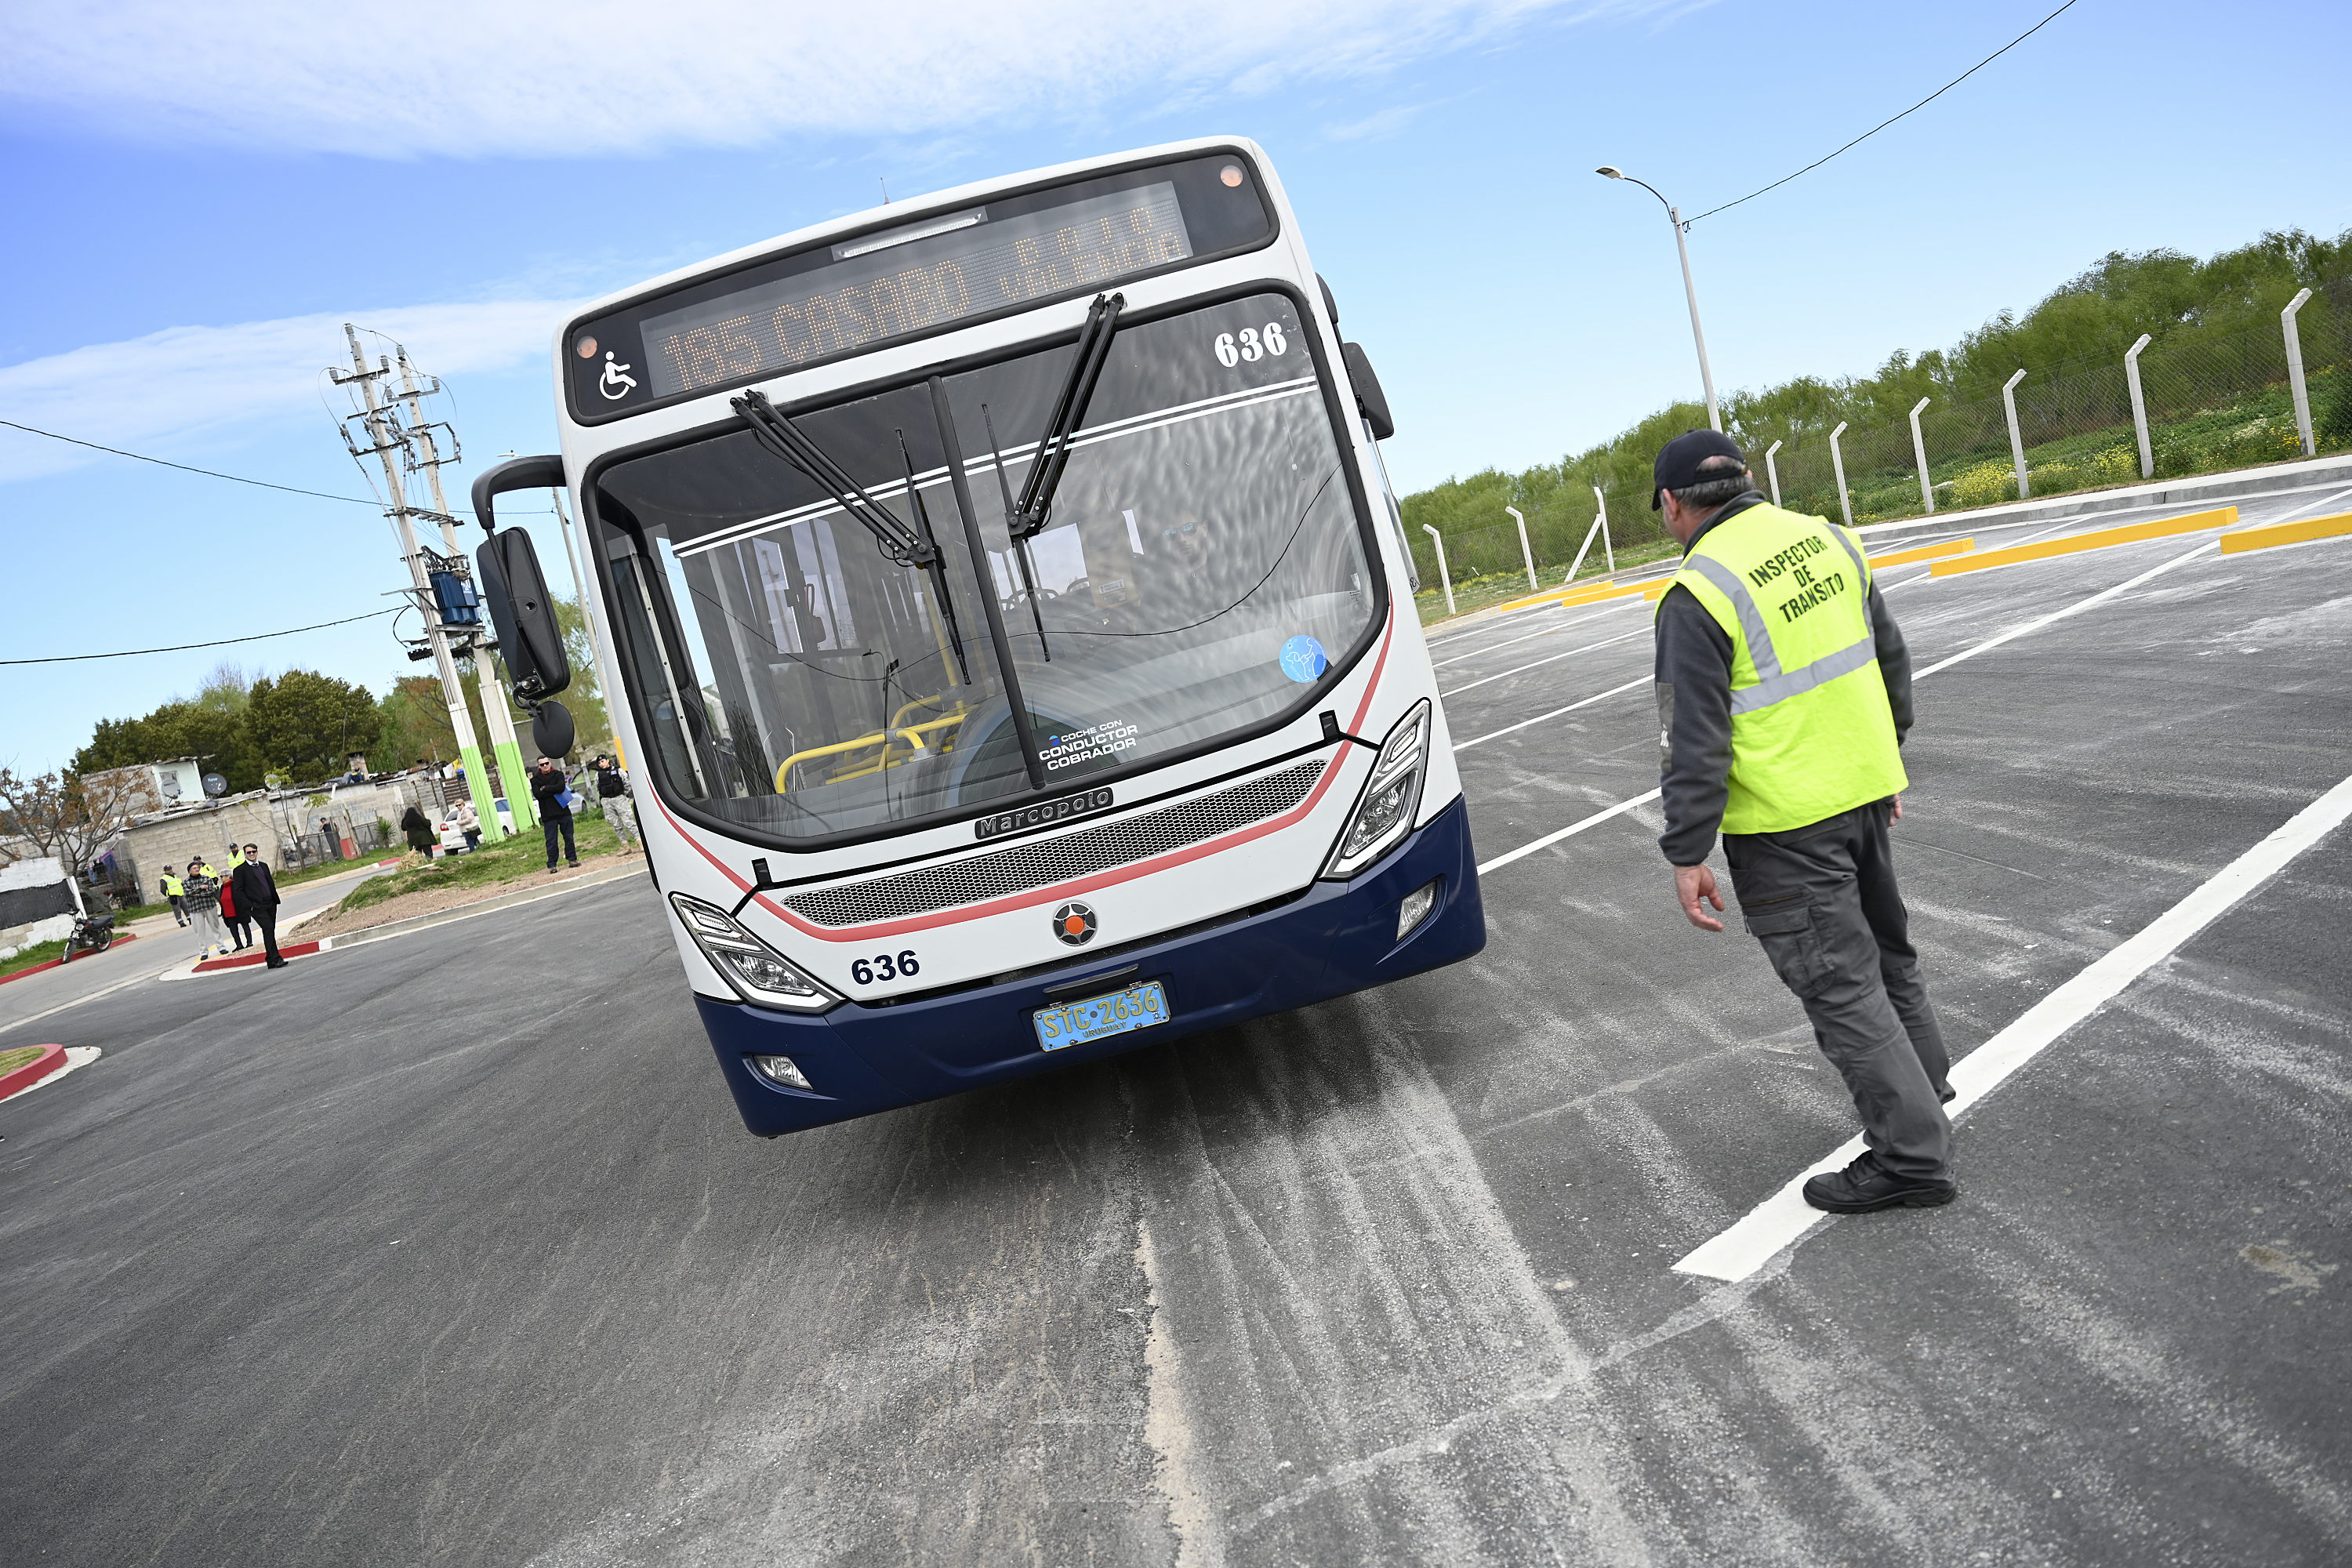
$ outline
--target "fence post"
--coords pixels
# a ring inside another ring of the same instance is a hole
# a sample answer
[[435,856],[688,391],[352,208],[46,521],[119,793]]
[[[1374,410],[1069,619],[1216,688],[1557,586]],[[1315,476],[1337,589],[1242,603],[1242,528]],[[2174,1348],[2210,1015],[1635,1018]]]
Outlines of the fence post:
[[1606,514],[1605,496],[1600,486],[1594,484],[1593,489],[1596,499],[1597,511],[1597,523],[1601,531],[1608,573],[1614,574],[1613,549]]
[[2125,355],[2125,365],[2140,458],[2140,468],[2143,479],[2153,478],[2153,454],[2137,357],[2152,341],[2150,334],[2143,333]]
[[2281,313],[2283,335],[2302,455],[2308,458],[2315,454],[2315,435],[2309,405],[2304,365],[2300,347],[2297,314],[2313,292],[2306,287],[2300,289]]
[[1437,529],[1429,525],[1422,525],[1423,531],[1431,537],[1435,550],[1441,580],[1449,616],[1456,613],[1454,595],[1452,588],[1442,536]]
[[1539,586],[1523,515],[1515,508],[1507,506],[1503,509],[1514,518],[1522,549],[1523,560],[1531,593],[1538,591]]
[[1563,586],[1572,582],[1595,537],[1600,533],[1601,523],[1601,520],[1597,515],[1582,542],[1563,581]]
[[1932,483],[1919,420],[1921,413],[1929,405],[1931,399],[1924,396],[1910,411],[1909,417],[1925,514],[1933,515],[1936,510],[1932,490]]
[[1839,437],[1849,426],[1847,421],[1841,421],[1830,434],[1829,438],[1832,458],[1833,468],[1844,525],[1850,529],[1854,527]]
[[1777,438],[1768,449],[1765,455],[1772,502],[1777,507],[1780,505],[1781,498],[1774,456],[1785,442]]
[[2003,385],[2002,395],[2012,450],[2019,500],[2029,499],[2029,474],[2014,397],[2014,389],[2027,376],[2028,371],[2021,366]]

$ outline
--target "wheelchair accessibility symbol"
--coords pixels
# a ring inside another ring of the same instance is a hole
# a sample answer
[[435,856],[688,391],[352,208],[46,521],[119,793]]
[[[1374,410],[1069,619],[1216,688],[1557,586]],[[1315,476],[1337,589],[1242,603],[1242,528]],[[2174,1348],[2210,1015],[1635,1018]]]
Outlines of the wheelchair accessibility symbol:
[[601,395],[608,400],[620,400],[637,385],[635,379],[625,373],[633,367],[626,363],[617,363],[614,353],[607,351],[598,385]]

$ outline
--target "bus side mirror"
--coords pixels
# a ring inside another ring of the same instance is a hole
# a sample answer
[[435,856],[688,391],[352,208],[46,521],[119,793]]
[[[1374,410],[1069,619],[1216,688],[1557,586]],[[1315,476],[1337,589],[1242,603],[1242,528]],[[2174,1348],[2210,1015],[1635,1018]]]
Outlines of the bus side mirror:
[[477,552],[478,575],[503,656],[518,695],[530,704],[562,691],[571,682],[571,671],[560,624],[529,532],[512,528],[492,534]]
[[1342,357],[1349,378],[1354,388],[1360,411],[1376,441],[1383,441],[1394,436],[1395,428],[1385,395],[1368,357],[1360,345],[1351,342],[1342,342]]
[[[476,555],[480,593],[518,696],[529,708],[567,688],[572,674],[560,625],[530,534],[520,529],[495,531],[494,503],[497,495],[518,489],[563,487],[566,481],[562,460],[558,454],[512,458],[480,474],[471,487],[472,505],[488,538]],[[542,747],[543,754],[562,754]]]

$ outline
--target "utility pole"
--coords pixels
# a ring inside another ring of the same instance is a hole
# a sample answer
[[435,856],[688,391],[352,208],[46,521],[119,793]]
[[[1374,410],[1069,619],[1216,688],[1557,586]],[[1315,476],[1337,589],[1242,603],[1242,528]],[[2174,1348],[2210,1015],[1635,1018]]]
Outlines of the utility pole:
[[[501,785],[518,829],[536,826],[534,801],[517,740],[509,692],[492,660],[477,647],[471,652]],[[448,509],[440,472],[441,462],[432,424],[424,418],[415,374],[403,346],[395,345],[395,355],[403,389],[397,399],[407,405],[407,435],[423,452],[413,465],[425,474],[443,540],[450,556],[463,558],[456,531],[456,520]]]
[[[619,689],[605,655],[605,643],[595,595],[591,592],[595,581],[588,569],[593,563],[583,521],[578,542],[573,539],[573,528],[564,506],[564,490],[559,487],[551,491],[553,506],[565,542],[600,686],[600,693],[607,720],[607,726],[616,750],[620,749],[614,707]],[[625,770],[632,764],[625,754],[619,759]]]
[[391,503],[389,507],[417,600],[425,616],[426,634],[467,778],[469,790],[485,835],[496,839],[501,836],[489,782],[451,649],[449,634],[439,616],[423,555],[416,540],[403,481],[402,466],[394,454],[402,448],[396,421],[378,400],[375,382],[389,375],[389,367],[369,368],[353,326],[345,324],[353,369],[348,374],[331,367],[328,374],[337,384],[356,386],[363,406],[360,420],[370,442],[364,448],[344,433],[354,457],[362,459],[372,453],[381,459]]

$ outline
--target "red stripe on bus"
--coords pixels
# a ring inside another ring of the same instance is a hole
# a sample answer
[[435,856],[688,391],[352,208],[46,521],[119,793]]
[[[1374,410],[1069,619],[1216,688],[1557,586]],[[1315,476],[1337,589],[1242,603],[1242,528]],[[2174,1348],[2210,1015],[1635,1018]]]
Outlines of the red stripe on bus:
[[[761,894],[754,900],[761,907],[804,935],[833,942],[864,942],[1045,904],[1163,870],[1235,847],[1295,824],[1311,812],[1338,776],[1346,748],[1332,758],[1307,799],[1281,816],[1195,846],[1080,879],[979,904],[898,921],[849,928],[814,927]],[[740,890],[750,891],[751,885],[714,855],[671,814],[655,790],[656,805],[683,838]],[[1393,638],[1394,608],[1360,706],[1347,727],[1351,732],[1359,728],[1370,708]]]

